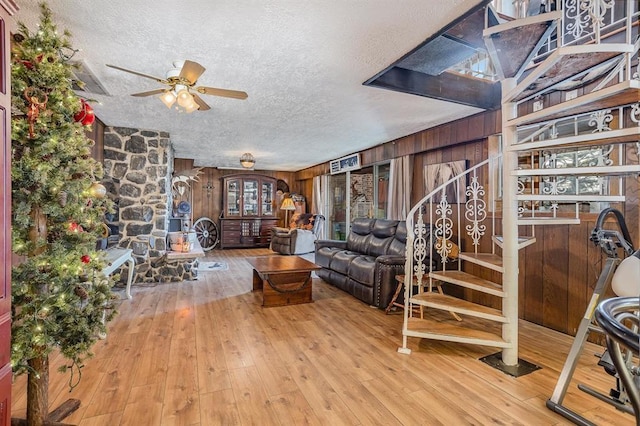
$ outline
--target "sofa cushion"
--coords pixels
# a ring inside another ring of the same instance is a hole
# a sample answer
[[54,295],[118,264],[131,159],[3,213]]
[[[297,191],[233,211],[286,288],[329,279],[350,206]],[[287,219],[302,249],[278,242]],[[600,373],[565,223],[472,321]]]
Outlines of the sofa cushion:
[[369,240],[369,244],[368,244],[366,252],[363,252],[363,254],[376,257],[387,253],[390,244],[394,238],[393,237],[381,238],[372,235]]
[[370,232],[374,235],[379,238],[386,238],[394,236],[396,232],[396,228],[399,222],[396,220],[376,219]]
[[376,257],[370,256],[357,256],[351,263],[349,270],[349,277],[354,280],[362,284],[369,286],[373,286],[375,274],[376,262]]
[[397,224],[396,231],[394,238],[391,242],[387,251],[387,254],[393,255],[404,256],[405,254],[407,234],[406,224],[403,220]]
[[351,229],[347,237],[347,248],[352,251],[360,253],[366,253],[368,244],[371,237],[371,230],[376,219],[362,218],[355,218],[351,226]]
[[348,273],[351,263],[356,257],[360,256],[360,253],[349,251],[343,251],[345,250],[335,253],[331,260],[330,267],[333,271],[337,272],[346,276]]
[[315,263],[319,266],[326,268],[329,268],[333,257],[336,253],[341,251],[344,249],[333,247],[322,247],[316,250]]

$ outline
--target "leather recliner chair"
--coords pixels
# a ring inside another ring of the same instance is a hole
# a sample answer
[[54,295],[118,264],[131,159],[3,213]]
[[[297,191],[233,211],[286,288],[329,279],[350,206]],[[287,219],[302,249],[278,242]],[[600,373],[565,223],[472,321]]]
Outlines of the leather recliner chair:
[[[304,216],[308,216],[309,220],[308,226],[303,226],[290,229],[279,227],[275,227],[271,229],[271,234],[270,249],[278,253],[285,255],[292,255],[305,254],[314,252],[315,248],[314,244],[324,225],[325,216],[319,215],[301,215],[301,221],[305,220]],[[304,229],[309,227],[312,229]]]

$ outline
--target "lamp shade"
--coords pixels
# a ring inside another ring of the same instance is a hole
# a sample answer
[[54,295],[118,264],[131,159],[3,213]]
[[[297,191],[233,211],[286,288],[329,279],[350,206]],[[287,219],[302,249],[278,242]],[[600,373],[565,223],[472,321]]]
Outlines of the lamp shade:
[[292,198],[285,198],[282,203],[281,207],[280,208],[281,210],[285,210],[292,211],[296,209],[294,202]]
[[177,100],[178,104],[184,108],[185,108],[189,107],[192,103],[193,102],[193,98],[191,94],[189,93],[187,89],[181,89],[177,94]]
[[176,100],[176,95],[171,90],[164,92],[160,97],[160,98],[165,105],[169,108],[173,105]]
[[240,158],[240,163],[243,167],[248,168],[252,168],[255,164],[255,159],[251,153],[244,153]]

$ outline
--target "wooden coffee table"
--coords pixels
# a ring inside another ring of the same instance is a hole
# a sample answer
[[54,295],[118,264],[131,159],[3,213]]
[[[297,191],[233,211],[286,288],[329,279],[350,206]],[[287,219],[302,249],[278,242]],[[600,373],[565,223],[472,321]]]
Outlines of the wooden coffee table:
[[262,290],[263,296],[262,307],[280,306],[312,302],[312,286],[311,271],[321,268],[313,263],[296,256],[262,256],[246,259],[253,267],[253,291]]

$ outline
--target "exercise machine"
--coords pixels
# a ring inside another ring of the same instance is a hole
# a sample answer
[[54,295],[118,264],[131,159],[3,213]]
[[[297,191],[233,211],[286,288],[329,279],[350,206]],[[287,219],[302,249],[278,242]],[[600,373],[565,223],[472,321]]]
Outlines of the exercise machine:
[[[640,325],[640,318],[637,314],[640,310],[640,297],[615,297],[599,303],[595,313],[597,322],[606,333],[607,349],[624,388],[629,402],[634,409],[636,420],[636,425],[640,425],[640,375],[635,365],[631,364],[628,355],[640,353],[640,335],[637,330]],[[640,267],[640,263],[634,262],[634,267]]]
[[[587,308],[582,318],[574,340],[552,395],[546,402],[547,407],[578,425],[595,426],[594,424],[562,404],[586,341],[591,332],[606,333],[595,321],[595,311],[606,291],[611,287],[618,296],[640,296],[640,251],[635,252],[623,215],[617,209],[607,208],[600,213],[590,237],[591,241],[606,255],[606,261],[599,277]],[[608,395],[583,384],[577,385],[580,390],[627,413],[634,414],[633,406],[627,390],[627,384],[622,382],[608,349],[602,355],[598,364],[610,375],[615,377],[616,387],[611,389]],[[635,382],[637,386],[638,369],[634,366],[631,349],[627,348],[623,356],[626,372],[636,376]],[[611,214],[618,224],[618,230],[604,229],[605,221]],[[638,391],[634,388],[631,395],[636,395]]]

